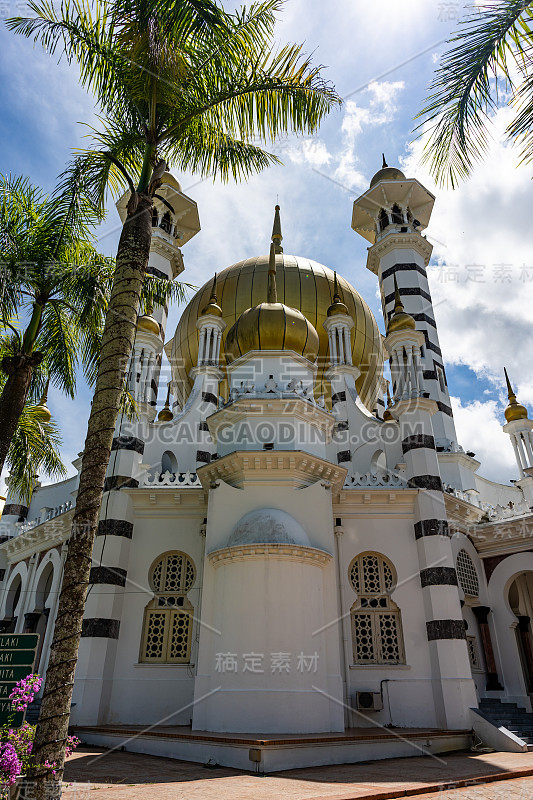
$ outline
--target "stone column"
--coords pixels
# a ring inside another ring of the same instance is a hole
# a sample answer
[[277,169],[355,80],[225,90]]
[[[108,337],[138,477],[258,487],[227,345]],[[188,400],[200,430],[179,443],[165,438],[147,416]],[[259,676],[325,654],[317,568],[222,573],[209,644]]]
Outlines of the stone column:
[[486,691],[498,691],[503,690],[503,686],[499,682],[488,620],[488,616],[491,610],[490,607],[482,606],[473,606],[472,610],[478,622],[485,662],[487,670],[487,680]]

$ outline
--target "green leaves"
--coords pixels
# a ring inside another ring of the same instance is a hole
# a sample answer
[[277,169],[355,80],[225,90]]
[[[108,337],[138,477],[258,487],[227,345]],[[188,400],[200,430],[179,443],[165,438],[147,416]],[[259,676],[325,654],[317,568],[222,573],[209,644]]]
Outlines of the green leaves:
[[[482,159],[489,146],[488,128],[492,114],[502,102],[516,105],[520,110],[516,119],[509,127],[507,133],[510,139],[521,139],[523,159],[529,160],[533,155],[533,143],[531,137],[533,106],[529,60],[532,46],[533,3],[522,0],[501,0],[475,12],[461,23],[461,31],[450,41],[458,43],[444,55],[430,89],[431,94],[419,117],[427,115],[419,129],[431,122],[429,139],[425,149],[425,159],[433,175],[442,183],[448,183],[453,187],[469,175],[475,163]],[[510,96],[507,100],[500,95],[502,89]]]
[[28,401],[20,418],[16,432],[11,442],[6,462],[10,470],[9,481],[9,490],[20,497],[22,502],[29,502],[33,489],[35,476],[44,473],[51,477],[60,478],[66,476],[66,469],[61,459],[59,449],[62,443],[59,428],[53,420],[47,423],[43,423],[36,404]]
[[279,161],[261,146],[290,131],[314,133],[325,115],[342,102],[332,86],[322,78],[322,66],[314,66],[298,45],[287,45],[275,50],[272,41],[277,12],[282,8],[282,0],[263,0],[230,14],[209,0],[117,0],[90,4],[85,0],[64,0],[57,11],[45,0],[31,3],[32,18],[8,20],[8,27],[41,43],[45,50],[53,54],[61,46],[67,58],[78,63],[82,83],[94,91],[102,113],[99,130],[91,130],[92,147],[79,155],[99,209],[103,207],[106,188],[116,195],[135,184],[145,192],[147,171],[155,158],[163,158],[184,170],[193,170],[203,176],[242,179]]

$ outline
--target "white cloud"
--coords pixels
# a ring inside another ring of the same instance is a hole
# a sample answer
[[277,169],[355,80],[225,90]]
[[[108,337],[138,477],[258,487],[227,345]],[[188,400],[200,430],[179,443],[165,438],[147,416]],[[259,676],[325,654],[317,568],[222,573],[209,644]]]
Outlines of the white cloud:
[[508,367],[523,401],[533,402],[533,374],[528,368],[528,355],[533,347],[533,327],[530,322],[533,303],[533,261],[530,242],[531,166],[517,166],[519,159],[517,149],[504,142],[503,133],[509,121],[509,109],[502,109],[497,112],[492,126],[493,142],[486,159],[475,168],[470,179],[455,191],[436,187],[425,169],[420,167],[423,141],[416,141],[402,165],[407,174],[415,176],[436,195],[436,202],[427,236],[434,245],[433,261],[440,265],[430,270],[431,287],[444,357],[448,363],[463,364],[503,385],[503,365]]
[[502,413],[501,408],[496,401],[476,401],[464,404],[459,397],[451,397],[454,414],[454,418],[459,440],[465,448],[471,449],[475,452],[477,460],[481,461],[481,466],[478,471],[481,476],[500,482],[507,483],[510,478],[518,478],[518,471],[509,437],[502,431]]

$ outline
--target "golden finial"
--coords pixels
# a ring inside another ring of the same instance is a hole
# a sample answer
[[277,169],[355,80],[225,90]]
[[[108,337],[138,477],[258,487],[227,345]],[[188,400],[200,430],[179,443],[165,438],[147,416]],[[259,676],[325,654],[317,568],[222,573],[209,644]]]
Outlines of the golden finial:
[[267,303],[272,304],[277,303],[276,269],[276,246],[274,241],[272,241],[270,248],[268,275]]
[[158,422],[167,422],[172,420],[174,415],[170,408],[170,382],[167,389],[167,395],[164,407],[158,414]]
[[275,246],[275,252],[278,254],[284,253],[281,244],[283,238],[281,230],[280,211],[280,206],[276,204],[275,209],[275,213],[271,239]]
[[348,315],[348,309],[346,305],[342,302],[339,292],[337,276],[337,272],[334,272],[334,291],[333,302],[329,307],[327,311],[327,316],[329,317],[337,315]]
[[48,397],[48,392],[50,379],[48,378],[46,382],[44,390],[40,400],[38,404],[35,409],[40,421],[46,423],[50,422],[52,416],[50,411],[46,405]]
[[218,304],[218,299],[216,293],[216,285],[217,275],[215,272],[212,285],[210,298],[208,303],[206,307],[202,310],[201,315],[210,315],[217,316],[221,317],[223,312],[221,308]]
[[394,310],[387,327],[387,334],[400,330],[416,330],[416,323],[414,319],[411,315],[404,311],[404,307],[401,298],[396,277],[394,273],[395,301]]
[[504,368],[504,372],[507,386],[509,404],[505,410],[504,414],[507,422],[509,422],[521,419],[528,419],[528,414],[527,409],[522,405],[518,403],[515,392],[514,392],[508,376],[506,368]]

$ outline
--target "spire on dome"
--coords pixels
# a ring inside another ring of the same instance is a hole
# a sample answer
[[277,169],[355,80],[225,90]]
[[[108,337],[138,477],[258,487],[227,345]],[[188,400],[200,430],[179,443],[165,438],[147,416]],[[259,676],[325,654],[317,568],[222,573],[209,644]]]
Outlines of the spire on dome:
[[405,311],[401,298],[396,278],[396,274],[394,274],[395,300],[395,304],[393,313],[389,321],[387,329],[387,334],[400,330],[410,329],[412,330],[416,329],[416,323],[413,317]]
[[167,422],[173,420],[173,413],[170,408],[170,382],[168,385],[166,401],[163,409],[159,412],[158,417],[158,422]]
[[35,409],[39,417],[40,421],[46,423],[50,422],[52,416],[50,411],[46,405],[50,379],[48,378],[42,395],[40,400],[38,404]]
[[509,379],[506,368],[504,368],[504,372],[507,386],[509,404],[505,410],[505,417],[507,422],[509,422],[521,419],[528,419],[528,414],[527,409],[517,401],[516,395]]
[[281,254],[283,251],[281,244],[283,238],[281,230],[280,211],[280,206],[276,204],[275,209],[275,213],[271,239],[275,246],[275,253]]
[[333,301],[329,308],[328,307],[327,316],[329,317],[342,314],[344,315],[348,315],[348,309],[346,305],[342,302],[339,292],[337,276],[337,272],[334,272],[334,292]]
[[[272,304],[278,303],[277,302],[276,269],[276,245],[273,239],[270,248],[270,253],[268,275],[267,303]],[[280,208],[277,205],[276,208]]]
[[387,381],[387,387],[386,391],[387,397],[387,405],[383,417],[383,421],[395,421],[390,411],[390,407],[392,404],[390,393],[389,384]]
[[387,168],[388,168],[388,165],[386,161],[384,153],[382,153],[382,160],[383,158],[382,165],[382,169]]
[[210,298],[206,307],[205,306],[200,315],[205,316],[209,315],[218,316],[222,316],[222,310],[218,303],[218,299],[216,293],[216,285],[217,275],[215,272],[212,285]]

